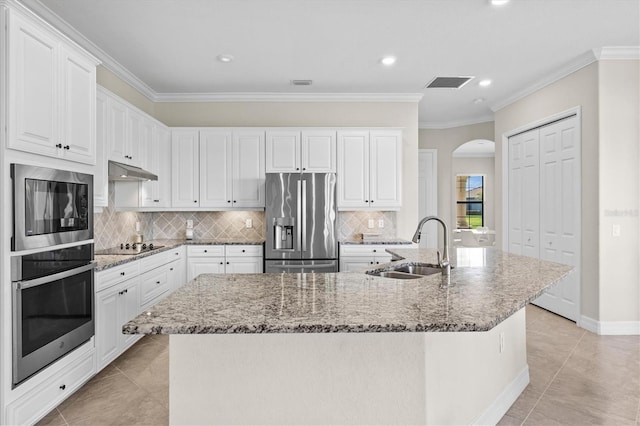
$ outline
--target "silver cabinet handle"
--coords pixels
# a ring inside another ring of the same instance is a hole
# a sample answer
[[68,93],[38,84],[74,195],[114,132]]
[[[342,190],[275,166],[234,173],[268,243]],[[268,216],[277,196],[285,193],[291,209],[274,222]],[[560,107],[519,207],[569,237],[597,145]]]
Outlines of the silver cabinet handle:
[[306,220],[307,198],[307,188],[306,181],[303,181],[302,184],[302,240],[302,252],[307,251],[307,224]]

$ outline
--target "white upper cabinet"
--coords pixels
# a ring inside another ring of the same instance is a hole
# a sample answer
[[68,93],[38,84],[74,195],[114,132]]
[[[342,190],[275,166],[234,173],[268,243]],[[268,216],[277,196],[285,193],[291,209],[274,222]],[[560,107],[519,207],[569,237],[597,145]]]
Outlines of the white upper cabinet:
[[131,108],[123,101],[113,98],[110,106],[111,132],[109,146],[109,160],[127,164],[138,167],[142,167],[144,154],[146,151],[146,146],[148,135],[143,128],[144,116],[139,112]]
[[321,172],[336,172],[336,130],[313,130],[281,129],[267,131],[266,140],[266,172],[270,173]]
[[199,187],[200,183],[199,172],[199,130],[173,129],[172,134],[172,207],[179,207],[190,208],[199,207]]
[[172,207],[220,209],[241,208],[264,208],[265,202],[264,188],[265,176],[265,139],[263,130],[210,128],[211,129],[174,129],[172,139],[173,166]]
[[172,168],[171,161],[171,133],[169,129],[163,125],[146,122],[145,131],[151,135],[144,157],[144,168],[158,176],[158,181],[144,181],[140,183],[140,206],[152,208],[171,207],[171,172]]
[[338,131],[338,208],[342,210],[398,210],[401,206],[401,190],[402,132],[398,130],[354,130],[354,131]]
[[95,165],[96,155],[96,108],[96,60],[70,43],[61,35],[39,23],[33,22],[13,11],[9,12],[9,71],[8,87],[10,136],[7,141],[8,148]]

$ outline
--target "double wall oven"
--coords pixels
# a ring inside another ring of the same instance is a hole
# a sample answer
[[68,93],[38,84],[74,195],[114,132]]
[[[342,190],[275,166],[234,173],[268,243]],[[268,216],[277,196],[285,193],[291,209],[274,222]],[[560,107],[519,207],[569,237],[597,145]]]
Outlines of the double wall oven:
[[93,217],[93,176],[86,174],[18,164],[11,164],[14,206],[11,267],[12,297],[13,385],[17,385],[35,373],[89,340],[94,334],[95,309],[94,304],[94,276]]

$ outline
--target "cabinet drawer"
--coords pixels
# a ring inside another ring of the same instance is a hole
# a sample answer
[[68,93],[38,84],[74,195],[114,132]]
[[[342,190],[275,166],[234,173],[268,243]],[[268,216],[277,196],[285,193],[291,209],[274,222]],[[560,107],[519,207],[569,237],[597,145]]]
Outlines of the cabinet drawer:
[[262,245],[226,245],[226,257],[262,257]]
[[187,253],[189,257],[224,257],[225,253],[225,245],[199,245],[197,246],[187,246]]
[[62,401],[72,394],[86,381],[95,373],[95,353],[92,349],[90,352],[40,385],[34,390],[26,394],[12,403],[7,408],[7,424],[33,424],[55,407]]
[[381,254],[388,254],[385,249],[392,246],[383,246],[365,245],[361,246],[351,245],[342,245],[340,248],[341,255],[346,256],[373,256]]
[[140,270],[142,274],[153,269],[157,268],[170,261],[167,257],[171,254],[167,251],[162,252],[158,253],[140,259]]
[[168,250],[167,253],[167,262],[172,262],[174,261],[183,259],[185,252],[185,246],[181,246],[174,249]]
[[139,261],[134,261],[101,271],[96,274],[96,291],[99,291],[117,284],[140,274],[140,265]]
[[155,298],[168,291],[170,287],[167,272],[168,274],[168,267],[163,267],[146,273],[141,276],[140,299],[140,305],[142,309],[146,308]]

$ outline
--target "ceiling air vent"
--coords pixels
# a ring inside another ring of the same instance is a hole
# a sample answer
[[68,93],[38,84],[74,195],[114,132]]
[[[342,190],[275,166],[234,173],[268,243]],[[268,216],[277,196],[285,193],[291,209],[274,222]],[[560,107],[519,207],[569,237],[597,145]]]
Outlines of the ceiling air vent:
[[472,76],[458,76],[454,77],[436,77],[424,87],[426,88],[441,88],[458,89],[462,87],[472,79],[475,78]]
[[312,80],[291,80],[290,83],[295,86],[308,86],[312,85]]

